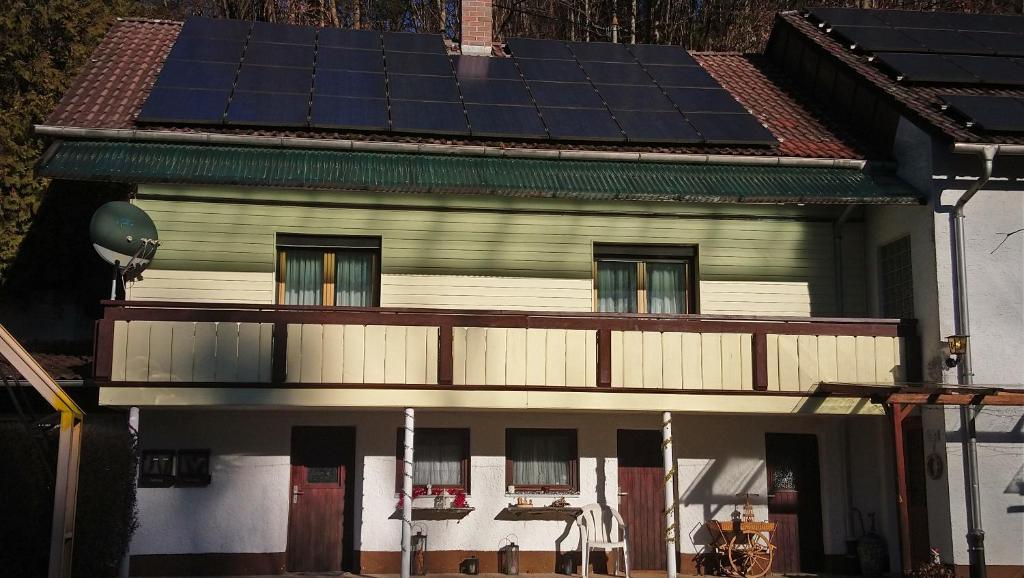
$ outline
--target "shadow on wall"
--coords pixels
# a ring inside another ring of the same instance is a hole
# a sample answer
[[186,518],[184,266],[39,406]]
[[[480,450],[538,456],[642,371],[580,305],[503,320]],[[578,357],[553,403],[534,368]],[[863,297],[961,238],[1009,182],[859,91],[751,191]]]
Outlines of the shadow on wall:
[[[758,484],[765,467],[764,461],[760,459],[748,459],[738,460],[727,458],[704,459],[704,464],[699,470],[688,475],[692,480],[678,500],[682,507],[697,505],[702,507],[702,520],[721,519],[729,519],[738,508],[740,499],[737,495],[758,493]],[[712,544],[712,538],[702,522],[689,529],[688,535],[696,552]],[[729,489],[723,488],[723,480],[733,480]],[[767,504],[761,499],[755,498],[751,501],[756,505]]]
[[90,353],[94,321],[100,314],[99,301],[108,297],[111,277],[109,266],[96,255],[89,236],[89,223],[94,210],[107,201],[128,199],[130,189],[123,185],[61,181],[52,181],[47,189],[26,233],[0,281],[0,321],[16,336],[32,349],[64,353]]

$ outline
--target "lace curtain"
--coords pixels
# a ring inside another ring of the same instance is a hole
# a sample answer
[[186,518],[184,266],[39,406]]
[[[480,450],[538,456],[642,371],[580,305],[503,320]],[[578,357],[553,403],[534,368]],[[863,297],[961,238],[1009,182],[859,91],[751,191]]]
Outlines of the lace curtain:
[[565,436],[542,432],[535,433],[518,433],[511,441],[511,458],[513,462],[513,485],[568,485],[570,481],[568,463],[571,458],[570,454],[569,441]]

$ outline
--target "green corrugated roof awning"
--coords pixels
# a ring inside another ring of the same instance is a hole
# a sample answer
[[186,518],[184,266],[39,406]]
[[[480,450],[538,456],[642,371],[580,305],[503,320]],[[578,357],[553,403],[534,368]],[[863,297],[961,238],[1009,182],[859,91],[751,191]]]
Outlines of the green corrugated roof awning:
[[608,200],[654,200],[692,202],[753,202],[827,204],[918,204],[921,196],[899,179],[875,176],[856,169],[807,167],[561,160],[363,152],[333,150],[89,141],[67,141],[58,143],[36,168],[40,176],[63,179],[146,183],[209,184],[426,193],[478,194]]

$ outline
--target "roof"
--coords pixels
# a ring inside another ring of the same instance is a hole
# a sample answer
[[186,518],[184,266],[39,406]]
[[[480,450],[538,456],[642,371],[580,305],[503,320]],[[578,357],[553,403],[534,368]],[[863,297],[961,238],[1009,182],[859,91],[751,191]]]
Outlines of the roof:
[[552,197],[603,200],[714,202],[878,203],[904,204],[919,203],[919,195],[900,181],[846,168],[559,160],[501,157],[382,153],[335,150],[83,141],[59,142],[36,167],[42,176],[65,179],[160,183],[250,185],[422,193],[485,194],[527,197]]
[[941,110],[941,95],[980,95],[1024,97],[1024,88],[987,88],[975,86],[970,87],[950,85],[920,85],[902,84],[868,61],[868,56],[851,51],[838,39],[829,35],[827,31],[797,12],[785,12],[780,15],[781,22],[787,23],[802,35],[808,38],[843,65],[891,97],[910,119],[920,122],[942,136],[955,142],[970,143],[985,143],[1024,144],[1024,134],[1011,135],[1007,134],[994,135],[969,128]]
[[[57,353],[29,352],[39,365],[56,381],[63,381],[86,380],[91,379],[92,373],[92,355]],[[0,358],[0,375],[16,379],[23,379],[14,368],[4,360]]]
[[135,120],[182,26],[176,21],[126,19],[114,25],[92,56],[91,61],[43,124],[60,127],[102,129],[131,129],[305,138],[453,144],[488,144],[509,148],[572,148],[590,150],[636,150],[679,153],[709,153],[729,155],[854,159],[865,158],[865,149],[834,121],[799,98],[783,74],[759,56],[714,53],[694,54],[699,63],[764,124],[780,142],[776,147],[710,147],[706,145],[645,147],[633,145],[574,145],[473,139],[469,140],[428,137],[398,137],[388,134],[303,130],[268,130],[221,127],[136,127]]

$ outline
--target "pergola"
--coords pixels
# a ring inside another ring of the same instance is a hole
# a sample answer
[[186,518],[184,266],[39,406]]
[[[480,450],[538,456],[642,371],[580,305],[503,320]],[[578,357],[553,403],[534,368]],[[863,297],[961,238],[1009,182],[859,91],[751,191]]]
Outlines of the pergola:
[[[1024,406],[1024,389],[1013,389],[1005,386],[987,385],[965,385],[932,383],[916,384],[892,384],[821,382],[817,390],[823,393],[865,397],[875,403],[884,405],[886,413],[892,421],[898,496],[901,563],[904,575],[912,571],[910,545],[910,523],[903,423],[916,406],[928,405],[939,406]],[[973,423],[965,426],[973,429]]]

